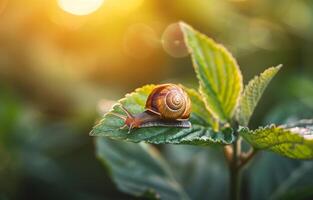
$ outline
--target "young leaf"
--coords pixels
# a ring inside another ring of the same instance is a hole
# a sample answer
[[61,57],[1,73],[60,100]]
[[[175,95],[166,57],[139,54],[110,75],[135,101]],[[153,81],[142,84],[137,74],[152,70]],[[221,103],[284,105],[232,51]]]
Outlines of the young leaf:
[[262,95],[264,91],[269,83],[279,70],[282,66],[280,65],[276,67],[272,67],[266,70],[259,76],[257,76],[251,80],[245,88],[243,95],[241,99],[240,104],[238,108],[237,119],[240,125],[247,126],[249,122],[250,118]]
[[124,142],[119,142],[102,138],[96,138],[97,157],[107,166],[114,181],[117,185],[119,189],[127,193],[137,196],[146,196],[163,199],[189,199],[182,188],[174,178],[169,168],[166,163],[152,146],[144,143],[135,144]]
[[302,120],[297,123],[288,125],[280,126],[271,125],[266,127],[260,128],[256,130],[252,131],[245,127],[240,128],[239,132],[254,148],[265,150],[269,150],[279,154],[290,158],[299,159],[313,159],[313,120]]
[[[132,129],[130,133],[126,130],[119,129],[124,125],[124,120],[112,114],[113,112],[121,115],[125,114],[121,109],[119,104],[116,104],[111,111],[104,115],[103,119],[94,127],[90,134],[92,136],[105,136],[114,139],[135,142],[140,142],[142,141],[157,144],[163,144],[167,143],[174,144],[185,144],[206,145],[215,143],[224,144],[230,144],[234,140],[234,136],[230,128],[225,128],[218,132],[213,131],[209,123],[208,114],[199,108],[201,105],[201,100],[197,98],[196,93],[191,93],[188,89],[192,102],[192,114],[190,120],[192,124],[191,128],[161,127],[152,127]],[[148,96],[155,86],[153,85],[147,85],[126,96],[125,98],[120,100],[119,103],[124,105],[131,113],[138,113],[144,111],[145,102]]]
[[199,80],[201,94],[204,98],[206,107],[216,118],[222,121],[229,120],[233,115],[239,100],[243,85],[242,82],[242,75],[236,61],[228,51],[221,45],[216,43],[211,39],[204,35],[198,32],[188,25],[184,23],[180,23],[181,28],[184,35],[185,41],[189,51],[191,54],[195,71]]

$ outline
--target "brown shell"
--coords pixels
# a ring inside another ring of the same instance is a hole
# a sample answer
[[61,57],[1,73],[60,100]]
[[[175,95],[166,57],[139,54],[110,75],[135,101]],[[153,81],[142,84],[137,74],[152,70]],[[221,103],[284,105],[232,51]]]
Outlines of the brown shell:
[[180,87],[174,84],[162,84],[153,89],[148,98],[146,102],[146,109],[154,113],[160,115],[161,119],[174,120],[186,120],[189,118],[191,111],[191,102],[189,97],[185,91]]

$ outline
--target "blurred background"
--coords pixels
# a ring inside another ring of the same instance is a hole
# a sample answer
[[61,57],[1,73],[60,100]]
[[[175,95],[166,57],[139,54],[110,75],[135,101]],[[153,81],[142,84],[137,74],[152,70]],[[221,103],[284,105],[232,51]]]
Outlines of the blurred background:
[[272,65],[284,64],[283,68],[267,90],[253,118],[252,128],[288,115],[287,122],[302,117],[313,116],[313,2],[309,0],[175,0],[168,1],[148,0],[35,0],[22,1],[17,0],[0,0],[0,199],[106,199],[124,199],[130,197],[119,192],[109,178],[107,173],[95,157],[93,139],[88,134],[95,121],[104,112],[108,110],[114,101],[143,84],[168,82],[181,83],[191,87],[198,87],[190,60],[182,43],[182,36],[176,24],[181,19],[226,46],[237,59],[245,78],[245,83],[254,76]]

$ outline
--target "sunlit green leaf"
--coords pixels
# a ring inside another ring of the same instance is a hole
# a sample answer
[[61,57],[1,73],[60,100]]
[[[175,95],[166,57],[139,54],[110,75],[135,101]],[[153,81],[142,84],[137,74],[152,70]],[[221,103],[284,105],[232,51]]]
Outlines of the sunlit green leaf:
[[[245,175],[246,180],[244,180],[249,186],[248,190],[250,191],[246,199],[262,200],[265,199],[304,199],[300,197],[309,195],[312,197],[312,192],[311,196],[309,191],[302,190],[313,185],[313,161],[307,161],[291,159],[269,151],[260,151],[245,172],[244,177]],[[312,110],[297,101],[278,105],[276,108],[272,109],[268,116],[266,117],[265,124],[272,122],[276,124],[290,124],[296,121],[313,116]],[[292,198],[293,194],[297,195]],[[311,199],[307,197],[306,199]]]
[[243,95],[241,99],[240,104],[238,110],[238,115],[237,117],[240,125],[247,126],[249,122],[250,118],[262,95],[264,91],[269,83],[279,70],[282,66],[280,65],[276,67],[272,67],[266,70],[259,76],[254,77],[248,84],[245,88]]
[[211,39],[204,35],[198,32],[188,25],[184,23],[180,23],[184,36],[186,44],[192,57],[193,63],[200,85],[200,91],[205,101],[206,106],[215,117],[223,121],[230,119],[233,115],[239,100],[243,85],[242,82],[242,75],[236,61],[228,51],[221,45],[216,43]]
[[214,120],[213,116],[205,109],[205,105],[202,99],[200,94],[195,90],[184,87],[185,90],[189,96],[191,100],[192,104],[192,118],[194,118],[198,119],[198,121],[204,120],[204,121],[212,126],[214,126],[215,121]]
[[[149,143],[160,144],[170,143],[173,144],[190,144],[205,145],[214,143],[225,144],[231,143],[234,139],[231,128],[225,128],[218,132],[213,131],[210,125],[209,117],[210,117],[205,109],[200,109],[201,101],[197,97],[196,93],[190,93],[191,90],[188,90],[192,101],[192,114],[190,120],[192,124],[191,128],[161,127],[152,127],[133,129],[129,134],[127,130],[118,129],[124,125],[124,120],[112,114],[112,113],[125,114],[121,109],[119,104],[116,104],[110,112],[106,114],[100,122],[95,126],[90,134],[92,136],[105,136],[114,139],[135,142],[139,142],[144,141]],[[134,92],[126,95],[126,97],[120,100],[119,103],[124,105],[131,113],[138,113],[144,111],[144,107],[147,97],[155,86],[153,85],[148,85],[138,89]]]
[[166,163],[152,146],[142,143],[137,144],[115,141],[103,138],[96,138],[97,156],[108,168],[114,181],[120,190],[136,196],[145,196],[147,195],[167,200],[174,199],[189,199],[182,188],[175,179]]
[[258,149],[269,150],[277,153],[281,155],[296,159],[313,159],[313,120],[302,120],[297,123],[288,125],[280,126],[270,125],[272,126],[263,127],[253,131],[246,128],[241,128],[239,132],[252,146]]

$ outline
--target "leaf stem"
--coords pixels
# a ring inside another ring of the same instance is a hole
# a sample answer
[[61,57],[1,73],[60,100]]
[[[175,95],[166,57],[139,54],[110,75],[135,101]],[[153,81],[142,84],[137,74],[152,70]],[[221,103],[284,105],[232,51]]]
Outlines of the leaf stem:
[[241,160],[241,161],[238,167],[239,168],[241,169],[242,168],[258,153],[258,150],[257,150],[253,148],[252,147],[250,151],[246,153],[242,153],[240,158]]

